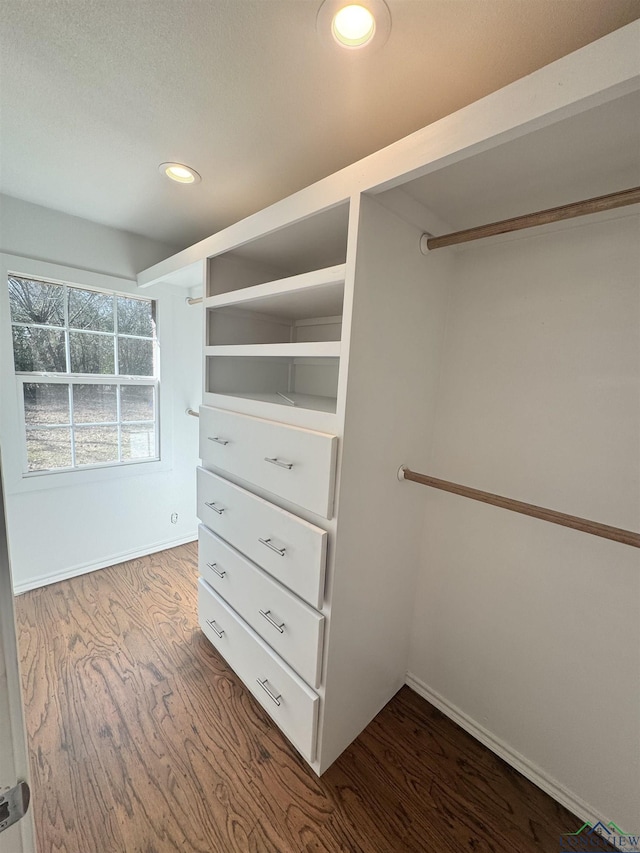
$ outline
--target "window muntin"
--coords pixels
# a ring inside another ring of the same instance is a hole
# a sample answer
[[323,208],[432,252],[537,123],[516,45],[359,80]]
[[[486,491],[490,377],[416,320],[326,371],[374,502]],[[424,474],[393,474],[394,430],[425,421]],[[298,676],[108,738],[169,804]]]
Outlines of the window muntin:
[[157,460],[159,456],[158,431],[158,391],[155,304],[152,300],[9,274],[8,278],[16,376],[23,408],[26,445],[26,474]]

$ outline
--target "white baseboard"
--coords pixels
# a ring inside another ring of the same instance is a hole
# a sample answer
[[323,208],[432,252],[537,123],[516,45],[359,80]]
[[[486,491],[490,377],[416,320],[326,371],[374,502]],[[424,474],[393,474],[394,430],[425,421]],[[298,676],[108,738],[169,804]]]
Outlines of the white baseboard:
[[[538,787],[574,814],[580,822],[589,821],[594,824],[601,820],[605,825],[611,818],[602,814],[540,768],[470,717],[411,673],[407,673],[405,682],[408,686],[472,736]],[[567,833],[579,828],[567,826]]]
[[197,531],[186,536],[153,544],[131,552],[117,554],[97,563],[90,563],[77,565],[68,569],[61,570],[48,574],[40,575],[21,583],[14,583],[14,595],[19,595],[30,590],[68,579],[131,560],[198,540]]

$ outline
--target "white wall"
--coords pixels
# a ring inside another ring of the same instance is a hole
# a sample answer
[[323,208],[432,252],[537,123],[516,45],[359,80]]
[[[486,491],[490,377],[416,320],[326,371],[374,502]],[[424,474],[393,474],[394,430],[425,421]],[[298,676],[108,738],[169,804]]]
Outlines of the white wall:
[[[640,793],[640,558],[636,549],[409,483],[406,488],[423,489],[427,499],[422,566],[416,597],[409,682],[534,778],[578,813],[605,816],[630,832],[638,829]],[[429,471],[432,475],[623,528],[640,529],[640,382],[638,217],[629,215],[609,221],[574,224],[556,233],[521,236],[500,243],[482,242],[459,252],[451,293]]]
[[[6,287],[2,289],[0,327],[0,434],[5,470],[9,539],[15,590],[21,590],[196,538],[194,469],[197,463],[197,419],[186,416],[185,408],[197,406],[201,398],[201,309],[186,305],[184,292],[165,287],[145,289],[144,295],[158,299],[158,329],[161,358],[161,414],[162,462],[53,475],[23,480],[16,459],[20,425],[17,413]],[[0,250],[3,254],[3,268],[34,268],[34,275],[48,268],[42,261],[56,264],[62,279],[136,293],[135,273],[171,254],[175,248],[4,196],[0,198]],[[178,524],[170,524],[171,512],[178,512]],[[16,261],[15,255],[35,262]]]
[[96,272],[133,279],[139,271],[173,254],[178,248],[139,236],[4,195],[0,195],[0,251],[20,256],[53,262]]

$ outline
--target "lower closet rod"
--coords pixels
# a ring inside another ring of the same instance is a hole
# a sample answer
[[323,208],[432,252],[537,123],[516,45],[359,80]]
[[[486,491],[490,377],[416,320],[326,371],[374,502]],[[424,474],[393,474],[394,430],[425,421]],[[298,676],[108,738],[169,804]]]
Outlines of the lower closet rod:
[[402,466],[398,472],[398,478],[415,482],[533,517],[635,547],[640,549],[640,533],[602,524],[582,518],[505,497],[411,471],[409,468]]

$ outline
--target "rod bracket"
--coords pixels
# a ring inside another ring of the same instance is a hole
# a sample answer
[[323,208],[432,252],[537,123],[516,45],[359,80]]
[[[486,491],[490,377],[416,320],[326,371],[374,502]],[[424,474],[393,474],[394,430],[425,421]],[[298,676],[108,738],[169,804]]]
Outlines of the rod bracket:
[[421,254],[426,255],[430,254],[430,250],[428,245],[428,241],[433,235],[427,232],[426,232],[421,235],[419,245]]
[[402,465],[398,468],[397,475],[397,479],[401,482],[405,480],[405,476],[406,466]]

